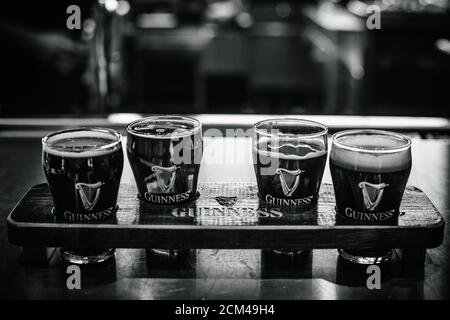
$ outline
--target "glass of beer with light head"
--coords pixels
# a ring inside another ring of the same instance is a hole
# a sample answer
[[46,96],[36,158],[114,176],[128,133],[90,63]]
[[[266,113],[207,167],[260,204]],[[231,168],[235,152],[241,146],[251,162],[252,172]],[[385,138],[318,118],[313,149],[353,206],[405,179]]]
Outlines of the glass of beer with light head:
[[[412,162],[411,153],[411,140],[406,136],[392,132],[376,130],[349,130],[336,133],[333,137],[330,156],[330,169],[334,187],[336,202],[336,209],[338,217],[350,224],[377,225],[393,224],[397,223],[401,201],[409,176]],[[345,259],[356,263],[367,264],[382,263],[390,260],[394,251],[390,249],[354,250],[339,249],[340,255]]]
[[[42,163],[52,197],[54,206],[53,213],[58,219],[72,223],[98,223],[114,216],[118,208],[117,201],[123,166],[123,154],[121,140],[121,134],[111,129],[95,128],[78,128],[54,132],[49,134],[42,139]],[[70,263],[87,264],[103,262],[114,256],[115,248],[106,249],[86,247],[81,238],[77,248],[63,248],[60,255]]]

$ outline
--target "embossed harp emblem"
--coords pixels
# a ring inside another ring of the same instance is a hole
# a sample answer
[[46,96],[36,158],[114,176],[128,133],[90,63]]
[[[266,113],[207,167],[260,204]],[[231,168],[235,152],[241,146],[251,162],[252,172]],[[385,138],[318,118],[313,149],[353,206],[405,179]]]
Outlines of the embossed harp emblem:
[[85,210],[90,211],[94,208],[98,201],[103,183],[99,181],[99,182],[91,184],[87,183],[76,183],[75,186],[76,190],[77,190]]
[[362,191],[362,194],[365,208],[370,211],[374,211],[377,207],[381,201],[383,196],[384,190],[389,184],[383,183],[377,184],[373,184],[366,182],[360,182],[359,185]]
[[215,199],[219,204],[226,207],[230,207],[234,205],[237,201],[237,197],[235,196],[228,197],[226,196],[219,196],[215,197]]
[[175,165],[170,167],[163,167],[154,165],[151,169],[155,174],[157,181],[158,186],[159,186],[163,193],[168,193],[173,188],[176,178],[176,172],[177,168]]
[[279,176],[280,181],[282,188],[282,190],[285,196],[290,196],[294,193],[298,186],[300,181],[300,174],[304,172],[306,172],[300,169],[294,170],[288,170],[283,168],[279,168],[275,171]]

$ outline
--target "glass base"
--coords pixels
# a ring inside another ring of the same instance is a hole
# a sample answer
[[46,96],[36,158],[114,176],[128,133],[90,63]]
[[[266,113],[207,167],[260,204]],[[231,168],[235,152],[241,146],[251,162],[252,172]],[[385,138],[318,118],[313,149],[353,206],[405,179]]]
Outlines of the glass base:
[[272,249],[272,250],[275,254],[284,255],[295,255],[300,254],[308,250],[298,249]]
[[394,250],[390,249],[391,250],[350,250],[338,249],[340,256],[346,260],[358,264],[368,265],[375,264],[380,264],[388,262],[392,260],[394,254]]
[[106,261],[111,258],[115,255],[115,248],[103,249],[76,250],[65,248],[61,248],[61,257],[68,262],[74,264],[93,264],[100,263]]
[[160,256],[163,256],[172,258],[176,258],[186,251],[187,250],[181,249],[157,249],[153,248],[149,250],[153,251],[152,252]]

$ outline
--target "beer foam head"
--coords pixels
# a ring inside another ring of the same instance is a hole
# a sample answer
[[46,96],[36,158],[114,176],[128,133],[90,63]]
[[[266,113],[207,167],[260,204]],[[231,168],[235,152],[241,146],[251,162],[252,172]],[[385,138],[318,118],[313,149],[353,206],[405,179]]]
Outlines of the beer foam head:
[[304,160],[321,156],[326,155],[327,151],[325,145],[317,143],[313,141],[306,142],[292,141],[285,141],[279,142],[269,138],[261,138],[255,148],[257,148],[257,152],[262,156],[274,158],[293,160]]
[[261,121],[254,125],[256,143],[254,147],[260,155],[275,158],[295,160],[302,160],[322,156],[327,153],[327,134],[328,130],[325,125],[316,122],[300,119],[284,118],[272,119]]
[[411,140],[407,137],[396,133],[377,130],[348,130],[337,133],[333,136],[332,147],[330,155],[330,159],[336,164],[347,169],[351,170],[369,172],[390,172],[402,170],[410,167],[411,163],[411,154],[410,150]]
[[121,147],[121,136],[118,132],[108,129],[94,129],[83,128],[79,129],[72,129],[55,132],[48,135],[42,139],[43,149],[46,152],[57,156],[66,157],[74,157],[78,158],[83,157],[91,157],[105,155],[113,152]]
[[152,117],[149,117],[137,120],[129,124],[127,128],[127,133],[137,136],[152,138],[162,139],[179,138],[188,136],[201,131],[201,127],[200,122],[192,118],[177,116],[156,116]]

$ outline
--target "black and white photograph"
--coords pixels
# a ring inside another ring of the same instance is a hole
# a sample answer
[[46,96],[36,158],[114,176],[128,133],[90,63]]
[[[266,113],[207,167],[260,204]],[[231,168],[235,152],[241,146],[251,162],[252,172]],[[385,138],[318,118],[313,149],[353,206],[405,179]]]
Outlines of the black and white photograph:
[[0,300],[144,300],[160,309],[160,319],[290,319],[299,301],[332,300],[448,300],[450,296],[450,70],[450,0],[33,0],[2,2],[0,16]]

